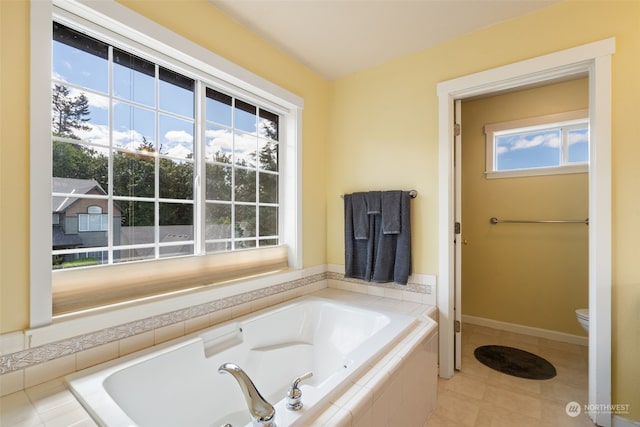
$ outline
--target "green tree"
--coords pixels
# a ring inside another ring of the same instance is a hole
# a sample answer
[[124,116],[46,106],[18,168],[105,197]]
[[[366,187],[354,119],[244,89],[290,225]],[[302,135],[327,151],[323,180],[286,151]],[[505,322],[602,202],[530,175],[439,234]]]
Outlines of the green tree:
[[94,149],[77,144],[54,140],[52,143],[52,176],[65,178],[94,179],[107,191],[108,179],[108,158]]
[[[54,139],[52,146],[52,171],[54,177],[86,179],[95,179],[106,191],[108,182],[108,158],[95,149],[78,144],[64,142]],[[52,95],[52,135],[77,140],[81,139],[75,132],[81,130],[87,130],[92,129],[86,124],[90,121],[89,113],[88,100],[84,93],[72,97],[68,87],[55,84]]]
[[86,123],[90,120],[89,113],[88,100],[84,93],[74,97],[71,96],[69,88],[65,86],[56,84],[53,89],[52,100],[53,115],[52,116],[52,131],[54,135],[74,139],[80,139],[74,132],[76,130],[88,130],[92,129]]
[[[155,150],[152,143],[143,136],[143,140],[137,148],[138,153],[116,152],[113,158],[113,175],[114,195],[134,197],[155,197],[155,160],[153,154]],[[136,201],[120,202],[119,205],[123,211],[122,226],[154,226],[154,212],[153,203]]]

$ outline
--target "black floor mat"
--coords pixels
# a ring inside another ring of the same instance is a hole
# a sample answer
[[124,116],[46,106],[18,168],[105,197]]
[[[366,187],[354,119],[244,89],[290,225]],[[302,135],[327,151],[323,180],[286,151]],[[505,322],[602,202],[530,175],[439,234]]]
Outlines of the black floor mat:
[[534,354],[517,348],[495,345],[488,345],[476,348],[474,352],[475,358],[485,365],[493,369],[506,374],[522,378],[538,380],[543,380],[550,379],[556,376],[556,370],[552,364],[545,359]]

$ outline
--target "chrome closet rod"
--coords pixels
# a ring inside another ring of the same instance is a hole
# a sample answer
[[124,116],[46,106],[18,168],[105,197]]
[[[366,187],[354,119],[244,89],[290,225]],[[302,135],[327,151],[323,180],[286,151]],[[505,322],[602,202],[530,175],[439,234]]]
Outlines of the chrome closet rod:
[[490,220],[491,224],[506,223],[576,223],[588,225],[589,223],[588,218],[584,220],[502,220],[495,217],[491,217]]
[[[410,190],[409,193],[410,198],[416,198],[418,194],[417,190]],[[343,194],[339,196],[342,198],[344,198],[344,194]]]

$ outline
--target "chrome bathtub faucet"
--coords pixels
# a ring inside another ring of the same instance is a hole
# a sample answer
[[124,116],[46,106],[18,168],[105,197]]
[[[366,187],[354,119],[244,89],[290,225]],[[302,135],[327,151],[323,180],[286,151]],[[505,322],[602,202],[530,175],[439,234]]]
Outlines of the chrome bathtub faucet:
[[231,374],[237,381],[243,394],[253,421],[254,425],[269,427],[276,427],[275,420],[275,408],[268,402],[261,395],[250,378],[239,366],[232,363],[225,363],[219,367],[218,372]]
[[296,378],[292,383],[287,393],[287,402],[286,407],[287,409],[296,411],[301,409],[303,407],[303,403],[301,402],[302,392],[298,386],[301,381],[309,378],[313,376],[313,372],[307,372],[301,376]]

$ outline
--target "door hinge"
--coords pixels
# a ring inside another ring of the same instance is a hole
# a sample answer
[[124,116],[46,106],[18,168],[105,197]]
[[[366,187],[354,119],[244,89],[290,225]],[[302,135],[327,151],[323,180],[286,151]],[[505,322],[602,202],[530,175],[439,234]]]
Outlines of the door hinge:
[[455,123],[454,126],[454,130],[455,136],[460,136],[461,134],[461,125],[459,123]]
[[454,231],[455,234],[461,234],[461,223],[459,222],[455,222]]
[[459,320],[455,320],[454,323],[454,329],[455,333],[457,333],[461,332],[461,322]]

